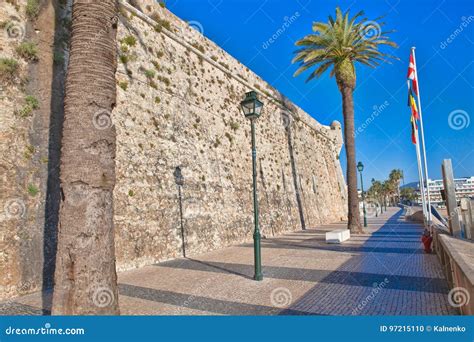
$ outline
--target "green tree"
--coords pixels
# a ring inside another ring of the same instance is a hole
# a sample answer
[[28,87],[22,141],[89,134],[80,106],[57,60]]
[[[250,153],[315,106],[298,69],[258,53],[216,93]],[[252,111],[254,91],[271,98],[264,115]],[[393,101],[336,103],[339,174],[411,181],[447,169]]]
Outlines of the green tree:
[[381,204],[382,201],[383,191],[382,183],[378,180],[372,179],[371,182],[372,183],[370,187],[367,192],[367,197],[374,200],[380,204]]
[[361,232],[362,228],[360,223],[358,199],[354,125],[354,111],[353,94],[356,84],[356,75],[355,64],[359,63],[374,68],[393,56],[388,55],[379,51],[380,46],[385,45],[396,47],[395,43],[389,40],[387,36],[388,32],[382,32],[381,28],[385,23],[374,21],[368,21],[363,17],[363,11],[350,18],[349,10],[344,13],[337,6],[335,19],[330,15],[328,22],[314,22],[312,29],[314,33],[306,36],[295,43],[301,48],[297,50],[293,63],[299,63],[299,67],[294,76],[296,76],[309,69],[314,69],[308,77],[307,82],[322,75],[330,69],[330,76],[334,76],[342,96],[344,123],[344,136],[347,161],[348,207],[348,228],[353,232]]
[[[390,172],[389,177],[389,181],[391,182],[397,197],[397,201],[400,201],[400,182],[403,177],[403,173],[402,170],[398,169],[394,169]],[[392,201],[393,203],[393,199],[392,197]]]
[[406,188],[402,188],[400,192],[400,196],[402,200],[410,201],[414,201],[415,200],[417,196],[416,197],[415,189],[408,187],[404,187]]

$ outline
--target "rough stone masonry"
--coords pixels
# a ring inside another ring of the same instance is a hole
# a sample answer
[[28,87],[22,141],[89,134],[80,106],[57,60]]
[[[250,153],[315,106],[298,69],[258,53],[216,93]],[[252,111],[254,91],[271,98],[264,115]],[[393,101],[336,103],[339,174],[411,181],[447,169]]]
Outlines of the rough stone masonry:
[[[264,103],[263,113],[257,122],[258,187],[262,236],[272,236],[343,219],[346,215],[346,188],[339,161],[342,138],[340,125],[336,121],[327,127],[319,123],[214,43],[154,1],[143,0],[120,6],[118,37],[117,106],[110,117],[117,130],[116,184],[114,198],[117,267],[120,271],[182,256],[184,247],[188,256],[251,240],[253,231],[252,176],[250,141],[250,124],[241,113],[239,105],[245,93],[254,89]],[[0,125],[2,187],[1,198],[0,299],[41,289],[52,257],[48,247],[55,228],[45,207],[56,198],[51,185],[54,166],[47,158],[58,149],[50,146],[58,137],[52,133],[61,117],[49,104],[60,102],[61,93],[46,94],[37,85],[52,75],[54,84],[62,74],[40,59],[35,66],[22,65],[22,71],[26,76],[38,67],[54,70],[45,76],[40,73],[36,88],[30,85],[27,89],[19,83],[9,87],[6,95],[0,98],[2,113]],[[16,104],[28,93],[42,95],[39,108],[26,118],[14,115]],[[8,3],[0,3],[0,21],[12,16],[19,25],[31,26],[24,15],[24,1],[18,1],[17,8]],[[2,45],[1,57],[16,57],[11,41]],[[66,22],[70,4],[55,10],[61,14],[59,22]],[[178,166],[185,181],[179,190],[176,182],[176,173]],[[107,123],[107,117],[95,117],[98,127]],[[44,130],[37,129],[38,122],[46,122]],[[42,19],[49,7],[41,11],[38,19]],[[51,50],[54,43],[43,47]],[[63,52],[67,63],[67,47]]]

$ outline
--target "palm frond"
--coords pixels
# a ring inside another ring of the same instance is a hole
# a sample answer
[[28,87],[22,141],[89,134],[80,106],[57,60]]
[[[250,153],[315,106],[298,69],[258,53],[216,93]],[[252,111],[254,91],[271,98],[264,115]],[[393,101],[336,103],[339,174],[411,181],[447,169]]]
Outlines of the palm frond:
[[327,61],[327,62],[320,64],[310,75],[307,79],[306,82],[308,82],[314,78],[320,77],[323,73],[333,65],[333,62],[331,61]]
[[374,20],[369,20],[364,17],[364,12],[360,11],[351,17],[348,9],[344,12],[336,6],[335,16],[329,16],[327,22],[312,22],[312,33],[297,41],[295,45],[299,47],[296,51],[292,63],[298,63],[299,67],[293,76],[297,76],[310,69],[314,68],[306,81],[319,77],[329,70],[332,77],[335,73],[337,65],[349,60],[354,68],[354,63],[359,63],[371,67],[376,67],[382,63],[388,62],[392,59],[398,59],[397,57],[379,50],[383,46],[398,48],[397,44],[389,39],[389,35],[395,31],[382,30],[386,23],[381,21],[384,16],[379,17]]

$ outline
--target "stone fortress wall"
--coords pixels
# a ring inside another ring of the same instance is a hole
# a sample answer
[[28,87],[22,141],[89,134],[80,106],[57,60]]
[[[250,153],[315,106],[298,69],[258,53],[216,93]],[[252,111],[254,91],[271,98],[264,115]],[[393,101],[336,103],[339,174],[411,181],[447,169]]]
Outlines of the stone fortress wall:
[[[118,40],[122,55],[117,74],[118,102],[113,118],[117,131],[117,182],[115,192],[117,264],[121,270],[182,256],[181,226],[184,230],[186,255],[191,255],[251,240],[253,231],[250,125],[241,112],[239,105],[246,91],[256,90],[264,104],[263,115],[257,120],[257,158],[261,229],[264,236],[271,236],[338,220],[346,216],[345,185],[338,158],[342,143],[340,124],[325,127],[286,99],[276,90],[210,40],[152,0],[133,2],[138,11],[128,6],[121,13],[128,18],[120,21]],[[180,202],[173,172],[179,166],[185,178]],[[127,45],[130,35],[137,41],[134,46]]]
[[[341,126],[336,122],[328,126],[322,125],[287,99],[237,60],[153,0],[137,0],[120,8],[118,36],[117,106],[111,116],[117,131],[116,184],[114,195],[117,269],[124,270],[182,256],[183,236],[186,255],[190,256],[234,244],[251,241],[253,232],[252,173],[250,137],[250,124],[241,113],[239,105],[246,91],[256,90],[265,105],[262,116],[257,121],[257,159],[261,230],[263,236],[272,236],[343,219],[346,215],[346,188],[338,157],[342,144]],[[40,41],[40,60],[31,65],[21,60],[21,78],[30,79],[27,85],[19,79],[1,94],[0,147],[1,151],[0,242],[0,299],[39,290],[52,272],[58,189],[54,186],[57,175],[60,123],[61,87],[64,77],[61,67],[54,64],[51,46],[55,45],[54,8],[49,5],[43,8],[35,24],[29,23],[23,13],[26,1],[18,0],[17,7],[3,1],[0,5],[0,21],[11,20],[25,28],[25,38]],[[37,95],[41,105],[26,118],[13,114],[27,94]],[[14,44],[4,39],[0,57],[15,57]],[[180,198],[174,174],[179,166],[184,179]],[[56,12],[67,18],[70,13],[70,5]],[[67,48],[63,51],[67,64]]]

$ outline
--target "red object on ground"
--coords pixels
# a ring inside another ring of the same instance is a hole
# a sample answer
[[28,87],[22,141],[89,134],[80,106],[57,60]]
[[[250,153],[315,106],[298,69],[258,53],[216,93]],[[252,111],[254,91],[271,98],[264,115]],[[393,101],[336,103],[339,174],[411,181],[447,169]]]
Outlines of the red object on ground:
[[431,253],[432,251],[431,249],[432,237],[430,236],[423,235],[421,239],[424,246],[424,251],[427,253]]

